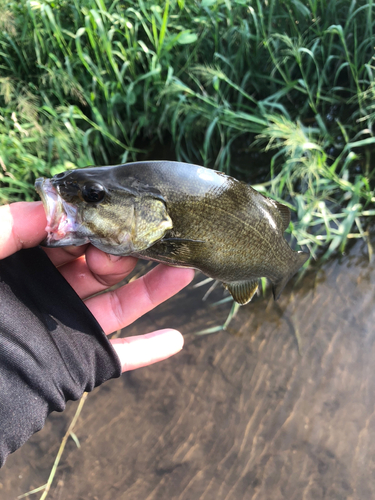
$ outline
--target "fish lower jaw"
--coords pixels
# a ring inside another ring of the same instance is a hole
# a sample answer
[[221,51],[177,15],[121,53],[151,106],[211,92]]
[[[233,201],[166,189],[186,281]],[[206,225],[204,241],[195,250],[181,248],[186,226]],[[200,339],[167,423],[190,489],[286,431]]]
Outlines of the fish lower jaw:
[[68,246],[81,246],[90,243],[89,238],[85,237],[79,237],[74,233],[68,233],[58,239],[56,237],[56,233],[48,233],[47,237],[45,238],[41,244],[43,246],[52,248]]
[[48,247],[58,247],[72,245],[78,246],[89,242],[89,240],[83,232],[80,224],[78,220],[79,216],[77,207],[69,203],[62,198],[50,179],[40,178],[36,180],[36,189],[42,200],[46,214],[47,224],[45,228],[47,236],[41,244]]
[[47,218],[47,225],[45,229],[48,234],[48,239],[52,239],[59,240],[63,239],[71,230],[72,225],[65,212],[57,221],[50,217]]
[[58,217],[47,217],[47,225],[45,229],[48,234],[45,240],[45,245],[52,247],[59,247],[72,245],[79,246],[90,242],[89,238],[86,235],[82,234],[82,229],[80,225],[76,220],[77,214],[75,208],[63,202],[63,210]]

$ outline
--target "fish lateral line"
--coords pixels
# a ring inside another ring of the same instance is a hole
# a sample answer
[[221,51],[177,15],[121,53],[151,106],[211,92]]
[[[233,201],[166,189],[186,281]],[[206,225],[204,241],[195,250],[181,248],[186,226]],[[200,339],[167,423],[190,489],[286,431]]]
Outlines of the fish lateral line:
[[204,240],[198,240],[186,238],[170,237],[172,238],[163,238],[158,242],[167,242],[186,243],[206,243],[206,241]]
[[[116,166],[96,167],[67,171],[50,178],[39,178],[36,182],[36,189],[43,202],[48,222],[48,246],[80,245],[89,241],[99,249],[114,255],[131,255],[180,267],[188,267],[198,269],[208,276],[223,283],[238,303],[243,304],[249,303],[259,286],[258,280],[265,276],[272,282],[275,301],[289,280],[308,259],[310,253],[294,252],[282,235],[290,223],[290,211],[287,206],[260,193],[247,184],[210,169],[192,164],[162,160],[130,163]],[[92,186],[101,188],[99,201],[90,194]]]

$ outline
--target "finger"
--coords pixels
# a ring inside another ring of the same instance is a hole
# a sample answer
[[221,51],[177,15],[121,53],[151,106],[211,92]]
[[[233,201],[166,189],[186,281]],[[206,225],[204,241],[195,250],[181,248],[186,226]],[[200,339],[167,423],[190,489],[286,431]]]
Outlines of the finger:
[[181,333],[175,330],[166,329],[139,336],[131,337],[120,339],[114,339],[110,341],[119,358],[123,372],[135,369],[149,365],[165,359],[177,353],[182,349],[184,342]]
[[43,249],[55,266],[58,267],[62,266],[67,263],[72,262],[76,259],[80,257],[85,253],[87,248],[88,248],[89,244],[86,244],[81,246],[69,246],[57,248],[50,248],[44,247]]
[[46,236],[45,228],[47,224],[42,202],[19,202],[8,205],[0,206],[0,260],[24,248],[29,248],[38,245]]
[[144,276],[116,290],[86,300],[85,303],[97,320],[107,334],[127,326],[144,314],[149,311],[175,294],[188,284],[194,278],[194,271],[190,269],[175,268],[163,265],[159,265]]
[[[47,234],[45,230],[47,223],[45,213],[42,202],[18,202],[8,205],[0,206],[0,260],[24,248],[28,248],[35,247],[43,241]],[[57,266],[69,261],[73,260],[85,252],[87,245],[80,247],[69,247],[53,249],[45,249],[46,253],[52,261]]]
[[133,270],[137,262],[136,257],[110,255],[90,245],[86,253],[86,262],[91,272],[100,283],[107,287],[119,282],[119,275],[122,279]]
[[80,297],[84,299],[120,282],[134,269],[137,259],[133,257],[118,257],[107,254],[91,246],[87,250],[86,255],[79,258],[72,262],[59,267],[60,272],[73,288]]

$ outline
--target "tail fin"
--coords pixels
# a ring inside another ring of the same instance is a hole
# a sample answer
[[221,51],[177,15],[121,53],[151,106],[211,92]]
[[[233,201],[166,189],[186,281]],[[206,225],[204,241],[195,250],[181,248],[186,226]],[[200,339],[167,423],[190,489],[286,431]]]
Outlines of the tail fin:
[[306,252],[298,251],[300,252],[295,252],[295,260],[290,270],[290,272],[277,282],[273,284],[273,294],[275,302],[279,298],[284,288],[288,282],[297,272],[304,264],[310,256],[310,253]]

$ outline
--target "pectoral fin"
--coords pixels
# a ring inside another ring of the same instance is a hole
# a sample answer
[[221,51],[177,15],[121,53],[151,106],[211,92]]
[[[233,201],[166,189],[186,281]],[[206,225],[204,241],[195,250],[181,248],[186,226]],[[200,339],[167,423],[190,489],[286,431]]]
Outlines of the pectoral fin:
[[173,258],[177,261],[189,262],[195,255],[197,251],[201,248],[204,241],[198,240],[175,238],[164,238],[159,242],[158,247],[162,247],[164,250],[164,254],[169,256]]
[[244,305],[251,301],[258,288],[259,283],[258,280],[253,280],[249,281],[245,281],[230,283],[223,283],[224,287],[230,292],[234,300],[240,304],[240,305]]
[[202,250],[204,247],[205,242],[201,240],[185,239],[171,237],[173,238],[164,238],[158,241],[143,252],[139,252],[139,256],[144,256],[160,262],[164,262],[179,267],[197,267]]

